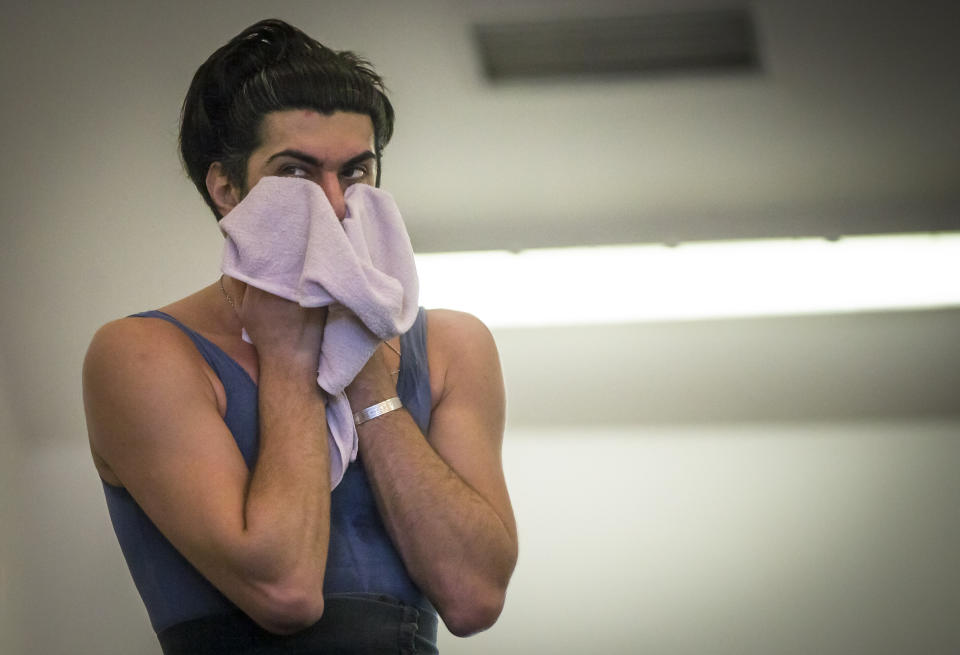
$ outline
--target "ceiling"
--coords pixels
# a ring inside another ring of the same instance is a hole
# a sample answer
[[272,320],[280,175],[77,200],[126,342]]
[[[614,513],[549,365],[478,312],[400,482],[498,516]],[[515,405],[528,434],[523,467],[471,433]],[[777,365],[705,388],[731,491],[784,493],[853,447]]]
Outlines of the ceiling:
[[960,228],[960,8],[953,2],[760,1],[751,3],[761,52],[759,73],[664,75],[492,84],[484,80],[471,37],[471,23],[537,20],[560,17],[659,13],[737,4],[683,0],[668,2],[459,1],[442,3],[429,16],[395,9],[396,30],[379,35],[374,44],[343,44],[369,50],[395,92],[399,114],[397,138],[387,153],[385,179],[412,216],[412,234],[420,250],[511,248],[551,245],[852,234]]
[[[42,107],[30,109],[33,120],[61,123],[64,106],[80,128],[100,132],[112,150],[126,156],[131,143],[111,140],[136,125],[147,140],[162,137],[166,150],[153,155],[169,169],[177,165],[174,153],[178,107],[194,70],[211,51],[257,19],[281,16],[332,47],[354,49],[371,60],[387,81],[398,113],[397,130],[384,158],[384,186],[396,195],[418,251],[529,247],[553,245],[855,234],[960,228],[960,7],[948,0],[807,1],[781,0],[386,0],[265,3],[261,1],[140,3],[112,1],[93,3],[23,3],[9,12],[9,37],[2,46],[18,87],[33,87]],[[760,50],[759,72],[601,77],[493,84],[485,80],[471,30],[476,23],[657,14],[746,5],[752,11]],[[119,113],[94,110],[107,97]]]
[[[619,243],[960,230],[960,10],[952,0],[751,1],[761,51],[761,70],[746,74],[684,74],[492,84],[484,79],[471,36],[477,22],[690,11],[737,4],[727,0],[383,0],[268,3],[256,0],[80,3],[52,0],[7,7],[0,45],[5,156],[0,159],[0,291],[6,305],[0,317],[3,392],[29,436],[75,435],[82,419],[78,396],[79,367],[90,333],[109,318],[167,302],[213,280],[220,239],[202,202],[178,168],[175,142],[180,101],[197,66],[217,47],[257,19],[283,17],[333,47],[354,49],[369,58],[385,77],[398,112],[397,130],[384,158],[384,187],[396,196],[418,251]],[[960,311],[911,314],[498,332],[510,396],[511,423],[595,422],[598,410],[611,421],[702,421],[958,412]],[[72,398],[64,410],[50,412],[49,398]]]

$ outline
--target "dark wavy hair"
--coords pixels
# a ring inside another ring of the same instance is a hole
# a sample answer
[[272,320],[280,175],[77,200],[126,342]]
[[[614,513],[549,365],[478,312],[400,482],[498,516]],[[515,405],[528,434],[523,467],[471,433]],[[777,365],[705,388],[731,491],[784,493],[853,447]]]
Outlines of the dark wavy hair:
[[377,165],[377,182],[379,186],[381,153],[393,134],[394,113],[382,80],[367,61],[348,51],[334,51],[283,21],[271,18],[252,25],[213,53],[197,70],[183,103],[180,124],[180,154],[188,174],[217,219],[221,217],[206,187],[206,177],[211,163],[220,162],[229,180],[244,191],[248,157],[259,145],[261,124],[266,113],[288,109],[311,109],[327,115],[337,110],[368,114],[373,122]]

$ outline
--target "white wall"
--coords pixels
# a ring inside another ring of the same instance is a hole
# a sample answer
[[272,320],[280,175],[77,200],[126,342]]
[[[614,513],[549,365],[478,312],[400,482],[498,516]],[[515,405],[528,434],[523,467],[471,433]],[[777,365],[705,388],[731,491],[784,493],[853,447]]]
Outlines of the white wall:
[[[633,652],[708,653],[960,653],[960,579],[959,476],[960,422],[937,422],[921,414],[903,421],[713,423],[697,426],[536,427],[531,420],[507,434],[506,462],[521,529],[521,558],[502,619],[492,631],[467,640],[443,636],[445,653]],[[177,166],[176,112],[190,75],[215,42],[274,9],[253,1],[217,6],[182,2],[174,11],[164,3],[14,3],[0,25],[3,146],[0,168],[0,557],[0,651],[5,655],[133,655],[159,652],[111,531],[101,491],[86,445],[79,385],[83,351],[96,326],[114,317],[164,304],[214,280],[220,240],[215,225]],[[678,400],[660,413],[670,419],[684,406],[687,377],[677,378],[673,355],[709,353],[709,378],[722,385],[743,353],[709,347],[716,334],[685,337],[674,339],[658,358],[655,330],[629,331],[624,342],[649,344],[636,364],[610,371],[618,399],[639,388],[657,405],[665,388]],[[957,379],[942,328],[933,342],[898,328],[895,335],[913,336],[912,354],[929,347],[938,357],[896,359],[896,365],[832,379],[823,394],[894,397],[899,390],[919,385],[943,407],[957,386],[931,384],[934,360],[942,362],[937,379]],[[525,371],[511,391],[526,419],[556,403],[514,346],[504,370]],[[859,351],[862,322],[838,333],[852,341],[807,341],[793,334],[795,360],[810,363],[817,352]],[[784,362],[780,323],[748,360],[775,382],[768,361]],[[551,383],[571,377],[569,343],[555,333]],[[359,26],[347,44],[377,42],[340,2],[342,24]],[[902,366],[903,380],[856,386],[860,378]],[[429,119],[406,115],[405,126],[431,127]],[[288,11],[311,13],[316,4],[292,4]],[[815,395],[820,378],[811,376],[804,387]]]
[[21,653],[21,611],[20,596],[22,588],[20,533],[20,478],[21,460],[18,433],[4,387],[0,379],[0,653]]
[[131,580],[108,518],[101,488],[86,445],[82,440],[66,443],[47,443],[27,450],[23,465],[23,488],[26,513],[22,525],[23,536],[20,556],[25,583],[21,600],[23,616],[24,655],[35,653],[62,654],[80,653],[127,654],[160,652],[144,609]]
[[[465,640],[442,634],[444,653],[651,653],[738,655],[754,653],[846,655],[850,653],[952,655],[960,644],[957,612],[960,607],[960,521],[957,514],[960,484],[955,465],[960,459],[960,421],[906,421],[625,428],[510,431],[504,457],[521,531],[521,556],[501,621],[488,632]],[[26,580],[22,597],[24,648],[3,653],[132,655],[160,653],[110,530],[100,489],[83,444],[30,448],[23,471],[27,513],[19,561]]]
[[457,644],[461,653],[648,653],[738,655],[746,654],[955,653],[960,645],[960,566],[960,518],[957,513],[960,485],[955,465],[960,452],[960,422],[870,422],[843,423],[539,431],[513,432],[507,451],[508,472],[521,526],[521,558],[502,622],[488,634]]

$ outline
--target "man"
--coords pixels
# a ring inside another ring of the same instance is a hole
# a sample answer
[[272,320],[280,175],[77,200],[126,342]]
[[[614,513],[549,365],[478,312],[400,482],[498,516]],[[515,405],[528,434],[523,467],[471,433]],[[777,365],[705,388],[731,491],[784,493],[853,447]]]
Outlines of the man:
[[[162,309],[108,323],[94,336],[84,365],[84,395],[91,448],[120,544],[165,653],[436,652],[436,613],[454,634],[467,635],[488,627],[498,618],[517,555],[517,534],[500,458],[504,418],[504,391],[496,349],[489,331],[473,316],[445,310],[422,311],[411,331],[381,345],[346,390],[353,411],[369,410],[357,426],[359,457],[331,493],[325,394],[315,380],[327,308],[308,309],[226,276],[201,290]],[[393,110],[374,71],[351,53],[331,51],[284,22],[270,19],[250,27],[212,55],[197,72],[183,106],[180,147],[188,172],[219,220],[234,209],[263,176],[303,177],[319,185],[339,219],[345,218],[345,191],[352,185],[379,183],[381,153],[393,131]],[[404,407],[380,404],[399,395]]]

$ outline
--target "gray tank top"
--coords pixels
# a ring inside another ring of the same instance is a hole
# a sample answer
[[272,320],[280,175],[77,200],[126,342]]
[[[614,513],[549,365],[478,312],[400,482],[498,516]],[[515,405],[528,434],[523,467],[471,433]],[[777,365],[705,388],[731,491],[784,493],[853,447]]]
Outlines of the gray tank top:
[[[383,525],[362,462],[359,458],[347,470],[341,482],[331,493],[331,523],[328,559],[324,582],[324,595],[358,593],[387,595],[436,615],[429,601],[411,580]],[[199,573],[165,538],[124,488],[102,483],[112,523],[132,577],[147,609],[153,628],[157,632],[184,621],[236,611],[236,607]],[[258,451],[259,433],[257,387],[243,368],[212,342],[162,312],[150,311],[135,316],[163,319],[177,326],[188,335],[224,385],[227,401],[225,420],[248,467],[255,466]],[[401,337],[401,362],[397,390],[402,402],[425,435],[429,427],[431,399],[426,348],[426,312],[421,308],[412,329]]]

